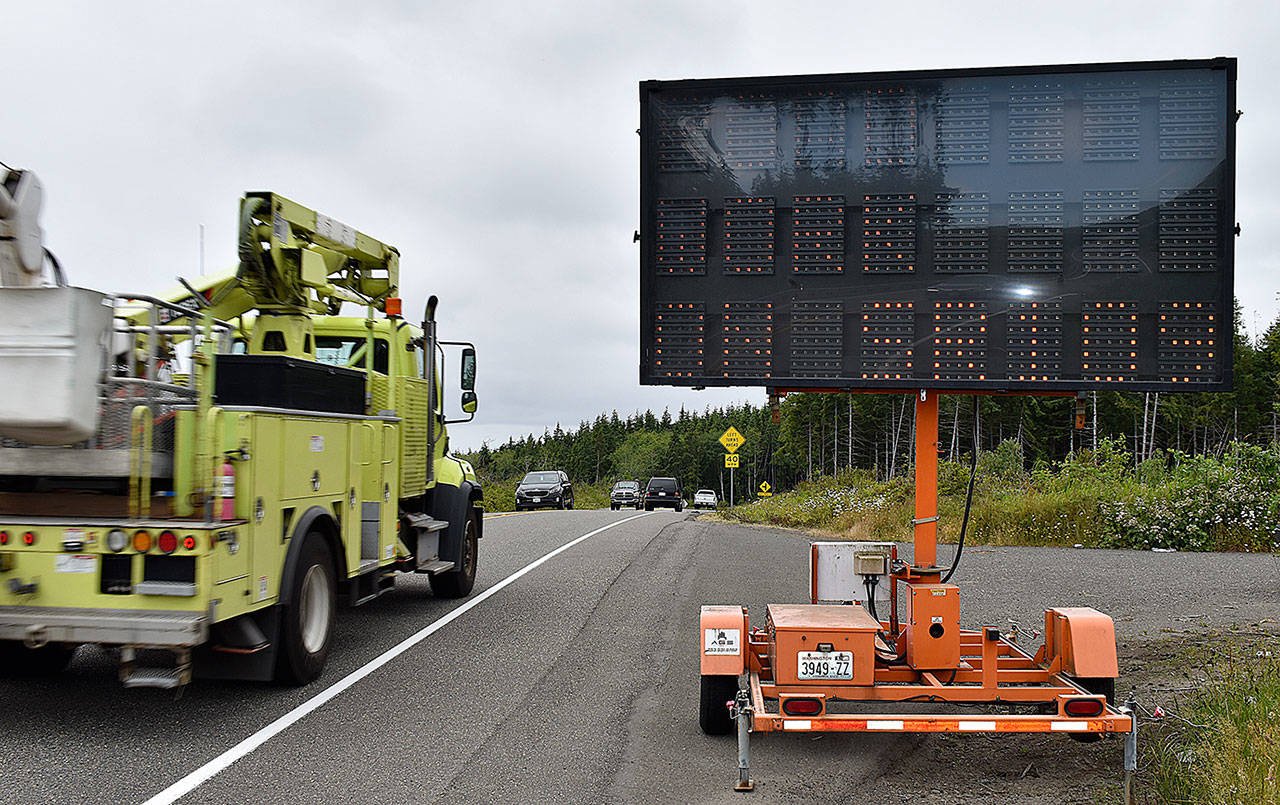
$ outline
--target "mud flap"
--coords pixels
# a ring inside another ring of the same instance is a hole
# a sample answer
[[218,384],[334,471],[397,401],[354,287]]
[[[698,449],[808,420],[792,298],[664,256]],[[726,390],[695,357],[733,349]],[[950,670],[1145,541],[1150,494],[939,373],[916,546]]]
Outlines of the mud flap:
[[[438,485],[433,494],[431,514],[433,518],[447,521],[449,525],[441,534],[439,550],[439,559],[460,565],[462,542],[466,521],[473,499],[482,499],[478,487],[469,481],[463,481],[460,487]],[[483,517],[476,526],[476,539],[483,537]]]

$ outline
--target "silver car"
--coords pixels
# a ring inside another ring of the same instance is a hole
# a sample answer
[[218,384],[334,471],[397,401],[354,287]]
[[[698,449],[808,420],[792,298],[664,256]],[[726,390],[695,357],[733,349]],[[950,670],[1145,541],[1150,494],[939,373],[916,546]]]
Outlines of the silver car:
[[692,506],[697,509],[708,508],[715,509],[718,504],[717,495],[713,490],[707,489],[697,490],[693,498]]

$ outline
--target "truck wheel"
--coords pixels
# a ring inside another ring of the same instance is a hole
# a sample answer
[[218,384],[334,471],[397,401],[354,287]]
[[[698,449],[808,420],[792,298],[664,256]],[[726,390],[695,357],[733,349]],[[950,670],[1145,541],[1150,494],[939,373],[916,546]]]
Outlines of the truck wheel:
[[336,606],[336,584],[332,558],[324,538],[319,532],[313,531],[307,534],[292,583],[289,599],[291,603],[284,610],[281,631],[282,640],[277,677],[281,682],[303,686],[320,676],[330,649]]
[[429,579],[432,590],[437,597],[446,598],[459,598],[468,595],[473,588],[477,569],[478,539],[478,515],[473,507],[467,517],[461,548],[460,565],[452,571],[431,575]]
[[73,644],[53,643],[34,649],[29,648],[19,641],[0,641],[0,675],[10,677],[37,677],[53,675],[62,672],[68,667],[77,647]]
[[734,699],[739,688],[737,676],[715,675],[702,675],[701,680],[701,689],[699,713],[699,723],[703,732],[708,735],[726,735],[734,730],[734,721],[730,716],[727,703]]

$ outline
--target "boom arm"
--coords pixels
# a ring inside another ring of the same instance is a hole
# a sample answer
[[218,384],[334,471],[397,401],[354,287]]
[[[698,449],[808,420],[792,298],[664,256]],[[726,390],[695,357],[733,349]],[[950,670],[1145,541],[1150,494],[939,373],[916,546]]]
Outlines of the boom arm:
[[[241,201],[239,231],[239,266],[233,270],[221,272],[181,286],[163,294],[163,299],[195,309],[207,307],[214,318],[228,320],[254,310],[267,310],[285,314],[336,313],[344,301],[384,309],[386,300],[398,291],[398,250],[335,220],[271,192],[248,192]],[[196,300],[193,290],[203,299]]]

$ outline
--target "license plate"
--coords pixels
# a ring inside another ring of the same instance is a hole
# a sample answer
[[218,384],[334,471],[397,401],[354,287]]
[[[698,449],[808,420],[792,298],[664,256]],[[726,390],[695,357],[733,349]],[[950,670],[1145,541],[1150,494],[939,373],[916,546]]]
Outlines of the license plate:
[[798,659],[797,678],[803,680],[851,680],[853,672],[853,657],[852,652],[798,652]]

